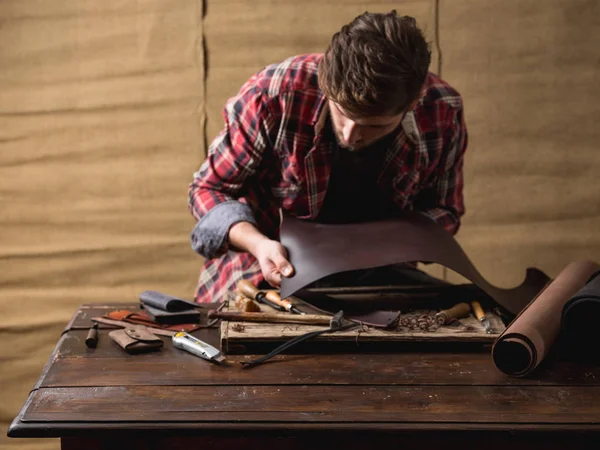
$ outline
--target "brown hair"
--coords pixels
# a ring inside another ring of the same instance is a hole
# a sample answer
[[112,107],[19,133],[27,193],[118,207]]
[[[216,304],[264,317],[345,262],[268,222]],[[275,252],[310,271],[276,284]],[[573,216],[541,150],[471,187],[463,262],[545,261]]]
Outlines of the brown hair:
[[413,101],[418,99],[430,65],[431,53],[428,45],[414,18],[406,16],[400,18],[394,10],[388,13],[364,13],[335,33],[318,69],[319,85],[324,94],[351,115],[361,117],[376,115],[392,115],[399,114],[408,108]]

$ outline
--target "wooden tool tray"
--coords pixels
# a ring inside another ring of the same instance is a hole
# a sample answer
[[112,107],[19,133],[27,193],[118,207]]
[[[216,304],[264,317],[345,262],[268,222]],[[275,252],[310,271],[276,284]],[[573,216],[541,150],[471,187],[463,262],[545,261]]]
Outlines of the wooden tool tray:
[[[493,333],[488,335],[482,326],[472,314],[451,324],[442,326],[432,325],[423,330],[418,327],[431,323],[438,309],[413,309],[403,311],[395,328],[383,329],[361,325],[350,330],[324,334],[305,342],[294,348],[294,352],[311,353],[318,353],[330,351],[388,351],[392,350],[401,351],[417,344],[421,346],[431,343],[456,346],[489,345],[504,331],[505,326],[499,317],[489,312],[485,314],[492,327]],[[221,350],[227,354],[258,354],[265,353],[295,337],[306,333],[325,329],[325,326],[269,323],[224,321],[221,324],[220,332]],[[232,301],[224,310],[236,311]],[[263,311],[274,312],[268,306],[260,305]]]

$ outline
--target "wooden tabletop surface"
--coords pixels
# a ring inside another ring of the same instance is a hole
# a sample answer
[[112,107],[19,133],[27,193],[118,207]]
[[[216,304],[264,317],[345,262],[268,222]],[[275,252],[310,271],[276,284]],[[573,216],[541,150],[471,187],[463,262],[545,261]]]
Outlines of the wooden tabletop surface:
[[[15,437],[64,437],[109,430],[200,431],[266,430],[391,431],[408,430],[425,432],[451,430],[530,432],[585,432],[596,437],[600,430],[600,369],[597,365],[558,360],[545,364],[529,378],[512,378],[501,373],[494,367],[488,348],[407,348],[395,353],[294,354],[278,356],[267,364],[244,370],[239,362],[255,358],[248,355],[230,356],[224,365],[213,364],[173,347],[167,337],[161,351],[130,356],[109,339],[107,329],[100,329],[98,348],[88,349],[84,343],[90,318],[119,307],[112,305],[83,305],[78,310],[56,347],[27,401],[9,429],[9,435]],[[197,331],[194,335],[218,346],[218,333],[214,329]]]

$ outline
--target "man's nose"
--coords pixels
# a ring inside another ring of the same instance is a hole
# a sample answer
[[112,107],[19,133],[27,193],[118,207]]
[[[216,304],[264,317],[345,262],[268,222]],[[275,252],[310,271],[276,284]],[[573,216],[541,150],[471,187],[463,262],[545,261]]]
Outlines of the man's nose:
[[342,134],[345,142],[350,145],[354,144],[360,140],[361,136],[356,123],[350,120],[348,120],[343,127]]

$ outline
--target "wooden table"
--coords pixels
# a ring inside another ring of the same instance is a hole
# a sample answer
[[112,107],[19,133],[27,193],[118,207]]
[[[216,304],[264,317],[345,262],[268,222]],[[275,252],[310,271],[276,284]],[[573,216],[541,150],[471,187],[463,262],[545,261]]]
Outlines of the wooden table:
[[[527,380],[507,377],[494,368],[488,349],[408,347],[397,353],[286,355],[252,369],[242,369],[239,362],[251,356],[229,356],[227,365],[217,366],[172,347],[168,339],[163,349],[152,354],[128,355],[108,338],[106,329],[101,330],[97,349],[88,349],[84,343],[90,318],[117,308],[113,305],[84,305],[79,308],[56,347],[28,399],[8,431],[10,437],[60,437],[63,449],[86,448],[173,449],[294,449],[402,447],[408,445],[417,448],[472,448],[473,443],[486,450],[505,448],[600,448],[600,367],[565,361],[552,361]],[[198,337],[217,345],[218,335],[215,329],[195,332]]]

